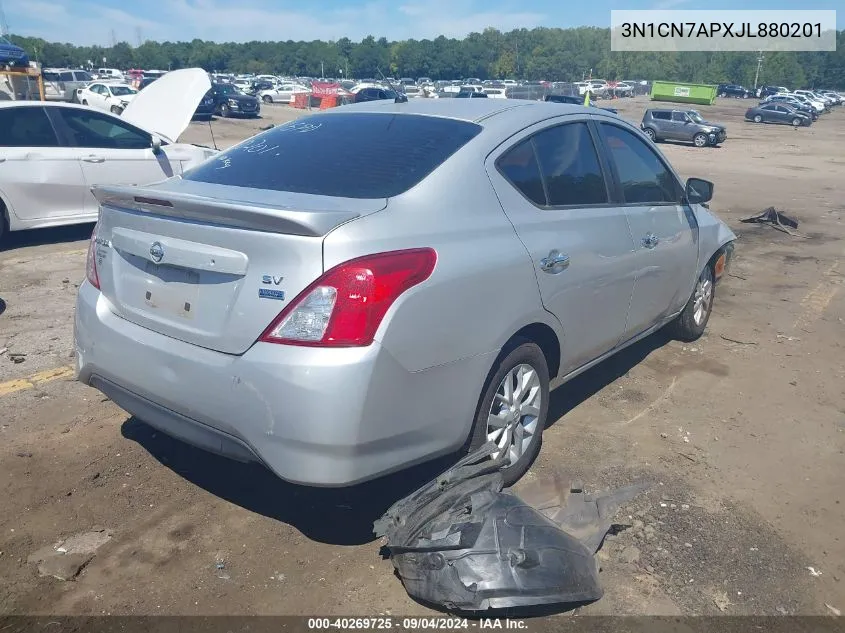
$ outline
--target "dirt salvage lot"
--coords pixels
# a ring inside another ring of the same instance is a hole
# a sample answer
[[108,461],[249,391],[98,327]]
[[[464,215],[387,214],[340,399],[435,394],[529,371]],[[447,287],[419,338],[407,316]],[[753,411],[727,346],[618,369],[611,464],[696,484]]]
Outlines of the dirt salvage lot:
[[[739,234],[734,268],[717,291],[715,310],[705,337],[691,346],[653,336],[554,392],[543,451],[527,478],[578,477],[592,491],[645,478],[656,482],[653,489],[624,508],[617,520],[632,527],[608,539],[600,554],[606,597],[581,612],[607,614],[826,614],[845,609],[845,300],[845,107],[832,112],[808,129],[744,123],[745,102],[729,100],[702,110],[705,117],[728,125],[728,142],[716,149],[660,145],[683,176],[701,176],[717,183],[713,207]],[[0,349],[0,418],[0,612],[52,614],[420,614],[428,611],[408,598],[370,534],[370,523],[390,502],[422,481],[426,469],[351,490],[311,491],[283,483],[259,467],[233,463],[183,445],[131,418],[95,391],[71,380],[74,290],[84,277],[85,251],[91,226],[13,234],[0,253]],[[72,582],[41,576],[27,557],[40,548],[91,529],[110,531],[111,538]],[[267,107],[262,121],[215,121],[215,138],[221,148],[297,113],[282,107]],[[738,221],[771,205],[799,219],[801,237]],[[617,102],[624,116],[639,122],[647,100]],[[185,139],[210,145],[208,124],[192,124]]]

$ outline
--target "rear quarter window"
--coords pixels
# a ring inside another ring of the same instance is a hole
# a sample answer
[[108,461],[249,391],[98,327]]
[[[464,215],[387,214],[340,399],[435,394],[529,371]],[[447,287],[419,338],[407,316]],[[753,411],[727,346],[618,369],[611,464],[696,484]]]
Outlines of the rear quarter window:
[[481,126],[465,121],[409,114],[367,113],[334,113],[307,117],[278,126],[224,152],[184,174],[184,180],[243,187],[337,197],[362,198],[384,198],[396,196],[415,186],[481,131]]

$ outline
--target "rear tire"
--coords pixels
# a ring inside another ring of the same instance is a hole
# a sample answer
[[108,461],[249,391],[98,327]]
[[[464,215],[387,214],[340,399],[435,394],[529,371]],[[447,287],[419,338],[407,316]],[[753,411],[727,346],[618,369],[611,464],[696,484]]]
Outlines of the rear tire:
[[0,200],[0,246],[1,248],[6,235],[9,231],[8,220],[6,214],[7,212],[4,203]]
[[512,345],[502,351],[492,373],[488,378],[479,402],[468,447],[469,452],[477,449],[489,441],[495,441],[502,450],[506,450],[514,461],[502,469],[504,485],[511,486],[529,470],[540,449],[548,412],[549,396],[549,378],[547,362],[541,349],[534,343],[523,339],[514,341]]
[[88,106],[88,103],[86,99],[83,99],[82,101],[82,105],[87,106]]
[[656,136],[656,131],[651,128],[646,128],[645,127],[644,132],[652,141],[652,142],[656,142],[657,141]]
[[715,295],[715,283],[712,269],[708,264],[702,272],[697,281],[691,297],[681,313],[667,327],[667,331],[673,338],[685,342],[692,342],[700,338],[705,330],[711,313]]
[[273,103],[273,101],[272,96],[268,95],[264,95],[262,98],[262,99],[265,104],[269,104]]
[[111,113],[116,115],[118,116],[120,115],[122,111],[120,107],[116,106],[112,106],[110,109]]
[[755,115],[753,119],[755,123],[762,123],[762,116],[758,114],[759,115]]

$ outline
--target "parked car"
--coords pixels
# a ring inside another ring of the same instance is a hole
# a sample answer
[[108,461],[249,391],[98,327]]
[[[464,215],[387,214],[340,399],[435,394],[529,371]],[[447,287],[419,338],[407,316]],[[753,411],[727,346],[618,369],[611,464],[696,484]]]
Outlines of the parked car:
[[818,93],[810,90],[796,90],[793,94],[804,97],[810,100],[821,104],[825,109],[829,109],[833,104],[833,100]]
[[784,104],[792,107],[810,116],[814,121],[818,119],[819,113],[812,105],[804,100],[799,99],[791,95],[785,94],[777,94],[766,98],[760,104],[775,103]]
[[760,98],[765,98],[774,95],[789,92],[787,88],[779,86],[764,86],[760,88],[758,96]]
[[548,419],[550,389],[666,325],[675,337],[691,342],[702,335],[711,313],[716,285],[729,263],[735,234],[704,206],[712,197],[713,183],[693,178],[684,184],[654,144],[632,124],[596,109],[539,102],[526,102],[412,99],[402,105],[382,100],[333,109],[282,124],[245,141],[179,177],[144,187],[96,187],[101,215],[91,241],[85,281],[79,289],[74,323],[77,379],[100,390],[124,410],[165,433],[220,454],[261,462],[283,479],[318,487],[351,485],[434,457],[473,449],[489,441],[510,464],[503,471],[507,485],[519,479],[537,455]]
[[213,92],[209,89],[204,95],[196,109],[192,117],[193,120],[210,121],[215,113],[216,109],[216,104]]
[[26,51],[13,43],[5,37],[0,36],[0,65],[6,65],[16,67],[25,67],[29,65],[29,59]]
[[483,92],[490,98],[501,99],[506,99],[507,97],[505,88],[485,88]]
[[95,82],[83,88],[78,89],[76,94],[78,103],[120,115],[139,92],[127,84]]
[[42,74],[45,91],[45,96],[48,101],[60,101],[75,102],[77,93],[79,89],[84,87],[93,81],[93,77],[86,70],[59,69],[43,69]]
[[280,83],[268,89],[261,91],[258,95],[264,103],[272,103],[276,102],[283,103],[292,103],[294,99],[294,95],[298,93],[311,94],[311,88],[302,85],[291,83]]
[[[573,105],[584,105],[585,98],[572,95],[545,95],[543,100],[549,102],[570,104]],[[603,107],[602,110],[610,112],[614,114],[618,113],[617,109],[613,108]],[[588,105],[591,107],[599,108],[592,100]]]
[[236,85],[225,83],[214,83],[211,89],[215,102],[215,114],[225,118],[236,116],[257,117],[260,113],[260,102],[258,98],[253,96],[248,95],[238,89]]
[[835,105],[842,105],[843,101],[843,97],[841,94],[831,91],[823,91],[820,93],[832,99]]
[[466,90],[462,89],[453,96],[456,98],[488,98],[488,96],[485,92],[481,91],[471,90]]
[[142,90],[160,78],[160,76],[148,76],[150,77],[145,77],[140,80],[138,84],[138,91]]
[[829,110],[829,107],[823,102],[817,99],[801,93],[796,92],[794,93],[788,93],[788,95],[813,108],[819,115]]
[[733,84],[719,84],[717,87],[717,93],[719,97],[747,98],[754,96],[752,91],[739,85]]
[[119,69],[111,68],[99,68],[96,73],[99,80],[109,80],[118,81],[122,82],[126,80],[125,76]]
[[166,85],[156,94],[157,85],[146,89],[120,117],[84,106],[53,102],[25,101],[3,101],[0,105],[0,232],[97,221],[98,205],[91,192],[91,187],[102,184],[143,184],[166,179],[213,155],[214,150],[177,142],[205,88],[195,88],[196,76],[181,74],[178,80],[184,98],[176,100],[170,98],[174,85]]
[[705,121],[696,110],[647,109],[644,115],[640,127],[653,141],[662,141],[667,140],[691,142],[697,147],[714,146],[725,141],[727,136],[726,130],[724,126]]
[[364,87],[359,89],[354,89],[351,91],[353,95],[352,99],[357,103],[382,100],[394,100],[405,98],[394,90],[382,87]]
[[793,127],[806,126],[810,126],[813,120],[811,115],[806,114],[787,104],[771,103],[756,106],[748,109],[745,114],[745,120],[757,123],[780,123],[792,125]]
[[413,85],[407,85],[403,87],[403,93],[409,98],[424,98],[427,96],[425,90],[417,86]]

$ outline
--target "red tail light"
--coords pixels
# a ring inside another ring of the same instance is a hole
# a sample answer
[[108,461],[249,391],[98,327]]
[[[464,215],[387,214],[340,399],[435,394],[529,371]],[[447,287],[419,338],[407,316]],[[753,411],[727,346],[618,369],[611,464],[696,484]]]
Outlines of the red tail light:
[[87,279],[95,288],[100,289],[100,285],[96,265],[96,225],[90,239],[88,248],[86,264],[86,275]]
[[329,270],[299,294],[274,320],[261,336],[259,341],[293,345],[323,347],[343,347],[366,346],[372,343],[376,332],[385,314],[398,297],[412,287],[428,279],[435,267],[437,257],[434,249],[424,248],[390,252],[367,256],[343,263]]

